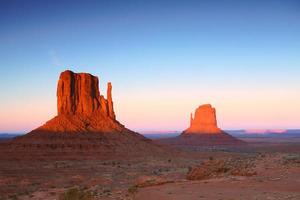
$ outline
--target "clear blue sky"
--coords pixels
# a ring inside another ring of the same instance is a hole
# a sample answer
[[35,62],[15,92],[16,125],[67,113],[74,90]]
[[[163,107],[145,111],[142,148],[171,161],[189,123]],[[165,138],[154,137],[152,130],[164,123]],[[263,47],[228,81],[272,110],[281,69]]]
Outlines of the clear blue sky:
[[300,126],[300,0],[244,1],[235,0],[211,1],[142,1],[54,1],[28,1],[0,0],[0,67],[1,71],[0,88],[0,131],[12,132],[19,131],[27,131],[43,123],[56,114],[56,83],[60,72],[66,69],[89,72],[100,77],[102,92],[107,81],[112,81],[114,101],[118,119],[128,127],[137,130],[181,130],[187,126],[189,113],[202,103],[211,103],[217,108],[219,125],[223,128],[295,128]]

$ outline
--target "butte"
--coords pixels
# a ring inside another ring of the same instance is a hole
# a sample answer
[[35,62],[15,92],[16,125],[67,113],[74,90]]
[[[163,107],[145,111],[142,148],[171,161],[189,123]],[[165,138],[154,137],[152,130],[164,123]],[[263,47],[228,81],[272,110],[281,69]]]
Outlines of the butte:
[[99,78],[88,73],[75,73],[68,70],[61,73],[58,81],[57,90],[57,116],[48,121],[43,125],[22,136],[16,138],[2,146],[1,152],[7,155],[11,155],[15,157],[37,159],[39,158],[46,159],[82,159],[105,158],[111,158],[131,156],[161,154],[165,150],[159,145],[155,144],[150,140],[137,133],[130,130],[116,120],[116,116],[114,111],[112,97],[112,85],[108,82],[106,100],[99,90]]
[[194,117],[192,113],[190,116],[190,127],[183,131],[181,135],[171,138],[167,138],[158,140],[158,142],[164,144],[190,146],[203,146],[226,145],[236,145],[245,144],[245,142],[235,138],[222,130],[217,126],[216,111],[210,104],[205,104],[198,107],[195,112]]

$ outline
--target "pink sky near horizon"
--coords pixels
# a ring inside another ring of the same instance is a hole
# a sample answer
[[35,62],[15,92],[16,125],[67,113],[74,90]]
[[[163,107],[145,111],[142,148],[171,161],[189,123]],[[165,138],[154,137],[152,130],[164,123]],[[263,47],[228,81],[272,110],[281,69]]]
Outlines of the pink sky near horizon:
[[[114,86],[113,93],[113,98],[117,119],[127,127],[137,131],[157,131],[168,130],[181,131],[188,127],[189,121],[189,114],[195,110],[200,104],[210,103],[216,108],[218,124],[221,129],[279,129],[300,128],[300,107],[299,94],[292,90],[256,91],[225,91],[221,92],[205,91],[198,91],[186,90],[180,93],[173,91],[149,89],[137,92],[133,90],[124,91],[118,89],[118,86]],[[48,96],[26,96],[22,99],[13,99],[7,105],[1,104],[0,123],[0,132],[27,132],[43,124],[56,115],[56,98],[55,93]]]

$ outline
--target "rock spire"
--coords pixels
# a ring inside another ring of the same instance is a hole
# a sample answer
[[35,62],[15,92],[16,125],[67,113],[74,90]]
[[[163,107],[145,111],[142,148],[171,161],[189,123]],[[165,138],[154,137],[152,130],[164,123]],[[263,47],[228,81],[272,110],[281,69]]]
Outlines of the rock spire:
[[113,119],[115,119],[115,115],[113,107],[112,94],[112,86],[111,82],[108,82],[107,87],[107,95],[108,115],[110,117]]

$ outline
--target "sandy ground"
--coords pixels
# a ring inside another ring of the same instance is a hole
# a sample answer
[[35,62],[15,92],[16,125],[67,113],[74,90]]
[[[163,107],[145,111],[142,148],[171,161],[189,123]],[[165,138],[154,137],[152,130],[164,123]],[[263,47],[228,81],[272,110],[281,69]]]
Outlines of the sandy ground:
[[277,154],[275,155],[270,155],[258,161],[256,169],[257,175],[250,177],[233,176],[197,181],[186,181],[171,183],[160,186],[155,186],[143,188],[140,189],[135,196],[134,200],[163,200],[167,199],[174,200],[180,200],[184,199],[195,200],[203,199],[214,200],[234,200],[238,199],[249,200],[281,200],[286,199],[295,200],[300,199],[300,172],[299,163],[296,165],[292,164],[282,164],[285,154]]
[[[180,147],[180,151],[172,156],[159,156],[115,159],[99,160],[79,160],[51,161],[41,160],[37,161],[11,160],[0,160],[0,200],[12,199],[33,200],[56,199],[74,188],[79,192],[91,194],[89,199],[99,199],[104,200],[109,199],[148,200],[205,199],[231,200],[244,199],[255,199],[259,200],[272,199],[300,199],[300,142],[290,142],[262,141],[256,142],[251,138],[251,144],[243,147],[222,147],[196,148]],[[214,159],[235,158],[235,156],[254,163],[255,176],[234,176],[226,174],[221,174],[217,177],[208,178],[204,180],[187,180],[186,176],[191,167],[197,166],[207,159]]]

